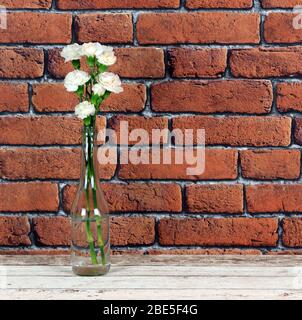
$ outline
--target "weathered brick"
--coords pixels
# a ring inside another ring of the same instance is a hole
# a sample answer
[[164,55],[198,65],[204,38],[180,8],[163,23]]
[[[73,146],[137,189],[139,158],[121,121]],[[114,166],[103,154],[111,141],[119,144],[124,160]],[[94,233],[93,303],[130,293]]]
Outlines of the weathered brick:
[[[42,83],[42,84],[33,84],[33,92],[32,101],[36,111],[39,112],[73,112],[77,104],[79,103],[77,95],[73,93],[68,93],[63,85],[59,83]],[[101,106],[101,112],[138,112],[144,110],[146,99],[146,87],[142,84],[123,84],[124,92],[120,94],[112,94]]]
[[210,249],[149,249],[140,254],[151,255],[262,255],[261,251],[257,249],[226,249],[228,248],[220,249],[214,249],[208,248]]
[[18,83],[0,82],[0,93],[1,91],[0,100],[0,112],[27,112],[29,109],[28,84]]
[[207,77],[205,78],[211,77],[212,78],[221,77],[225,71],[227,62],[227,49],[202,49],[180,48],[173,48],[168,51],[169,59],[169,64],[171,71],[172,77]]
[[69,218],[61,217],[38,217],[33,219],[33,225],[35,236],[39,245],[50,246],[59,246],[66,245],[66,246],[70,245],[71,233],[71,227]]
[[214,184],[216,185],[191,185],[186,187],[186,202],[188,212],[213,213],[243,213],[243,186],[238,184],[232,185]]
[[160,245],[202,245],[213,246],[217,245],[222,246],[232,246],[236,245],[243,246],[253,246],[257,247],[266,246],[276,246],[278,239],[278,220],[271,218],[244,218],[212,219],[200,219],[196,218],[186,219],[161,219],[158,227]]
[[298,82],[292,83],[293,82],[288,83],[284,82],[286,83],[278,83],[276,88],[277,96],[277,107],[280,112],[286,112],[293,111],[302,112],[302,83]]
[[262,6],[264,8],[292,8],[298,5],[301,5],[301,0],[261,0]]
[[30,245],[31,241],[29,237],[30,229],[30,225],[27,217],[2,216],[0,219],[0,245],[5,246],[15,246]]
[[[111,245],[119,246],[138,245],[149,245],[153,243],[155,239],[155,219],[150,217],[112,217],[110,220],[110,224],[111,240],[110,238]],[[71,226],[70,219],[65,217],[38,217],[33,219],[34,232],[39,245],[46,246],[69,246],[71,242]]]
[[[160,179],[203,180],[237,179],[237,160],[238,158],[237,151],[233,150],[215,149],[207,149],[205,152],[205,160],[203,164],[205,165],[204,172],[200,174],[189,175],[187,169],[190,168],[196,168],[196,164],[192,164],[191,157],[186,156],[185,160],[190,160],[190,161],[186,161],[182,164],[178,164],[176,161],[176,155],[175,150],[165,149],[157,151],[160,152],[160,164],[133,164],[129,162],[128,164],[121,164],[119,174],[119,178],[128,180],[135,179]],[[168,159],[171,150],[171,164],[165,164],[163,160],[165,156]],[[123,159],[128,151],[121,151],[121,158]],[[150,151],[150,163],[152,155]]]
[[155,219],[150,217],[112,217],[110,223],[110,227],[111,237],[110,241],[112,246],[144,245],[150,245],[154,243],[155,239]]
[[[152,143],[152,131],[156,129],[162,130],[166,130],[163,135],[160,143],[167,143],[168,139],[168,118],[160,117],[153,117],[135,116],[120,115],[112,117],[108,121],[108,128],[115,130],[117,140],[114,142],[120,144],[126,144],[133,145],[137,144],[148,145]],[[132,130],[145,130],[148,134],[147,140],[143,137],[139,137],[131,135]],[[121,125],[127,124],[127,128]],[[128,131],[130,133],[129,137]],[[126,139],[122,141],[121,139]]]
[[[207,145],[219,145],[242,146],[288,146],[291,142],[291,118],[287,117],[278,117],[274,116],[266,117],[241,117],[235,116],[223,117],[193,116],[186,117],[173,118],[173,129],[181,129],[183,133],[187,129],[205,129],[205,140]],[[194,143],[197,143],[196,138],[196,132],[194,132]]]
[[302,191],[302,185],[298,184],[283,185],[273,184],[265,184],[263,185],[246,186],[247,207],[249,212],[254,213],[263,213],[286,212],[302,212],[302,200],[300,196]]
[[94,41],[106,43],[133,43],[133,31],[132,18],[131,14],[98,14],[90,13],[88,14],[82,14],[77,16],[75,20],[75,29],[77,34],[77,38],[79,42],[89,42]]
[[70,43],[71,37],[72,15],[70,14],[43,13],[35,12],[11,12],[7,14],[7,23],[9,27],[6,29],[0,29],[0,43],[41,43],[45,44],[52,43],[61,43],[65,44]]
[[24,8],[29,9],[33,8],[34,9],[47,9],[51,7],[52,0],[1,0],[1,5],[7,8],[12,9],[22,9]]
[[186,7],[190,9],[207,8],[251,8],[253,5],[253,0],[186,0]]
[[269,14],[265,19],[264,26],[264,36],[265,40],[269,43],[297,43],[302,41],[302,33],[301,28],[298,29],[293,27],[293,22],[298,13],[274,13]]
[[140,14],[137,24],[137,35],[139,43],[144,44],[165,44],[188,43],[196,44],[201,43],[219,43],[223,44],[234,43],[259,43],[259,31],[260,19],[259,14],[253,13],[246,14],[229,12],[195,12],[193,13],[150,13]]
[[162,8],[178,8],[180,4],[180,0],[101,0],[103,1],[95,0],[82,1],[74,0],[57,0],[57,5],[59,9],[78,9],[76,10],[85,9],[140,9],[149,8],[147,9],[155,8],[153,9]]
[[0,77],[5,78],[37,78],[42,76],[44,71],[44,54],[42,49],[25,48],[1,47],[0,50],[0,58],[1,64],[0,73]]
[[[114,72],[125,78],[164,78],[165,72],[164,53],[162,49],[152,48],[116,48],[115,50],[117,57],[117,63],[109,69]],[[54,49],[50,49],[48,53],[49,58],[48,65],[48,71],[50,75],[56,78],[64,78],[67,73],[73,70],[73,69],[70,63],[64,63],[64,59],[60,55],[60,49],[56,48]],[[84,67],[85,69],[85,63],[83,62]]]
[[[80,176],[80,164],[81,152],[80,148],[70,149],[55,148],[45,149],[15,148],[17,149],[6,149],[0,150],[0,161],[1,163],[0,174],[2,178],[15,179],[78,179]],[[109,179],[114,175],[116,166],[115,164],[99,164],[99,174],[102,179]]]
[[232,73],[235,77],[256,78],[282,77],[287,76],[297,76],[302,74],[302,67],[301,63],[302,55],[302,50],[300,47],[284,48],[268,48],[260,47],[262,48],[245,49],[233,50],[231,54],[230,63]]
[[271,109],[273,97],[271,82],[266,81],[234,80],[220,80],[216,81],[181,81],[165,82],[152,85],[151,93],[152,95],[152,110],[160,112],[188,112],[211,113],[217,112],[256,113],[268,113]]
[[300,218],[287,218],[283,220],[283,243],[285,246],[292,247],[301,247],[302,245],[302,219]]
[[244,178],[265,179],[295,179],[299,178],[300,174],[300,168],[301,154],[299,150],[244,150],[240,152],[241,165],[242,169],[242,174]]
[[[180,212],[182,208],[182,203],[181,190],[180,186],[176,184],[143,183],[131,183],[127,184],[119,183],[104,183],[102,186],[109,208],[111,212],[146,212],[144,211],[153,212]],[[76,192],[76,186],[66,186],[63,191],[63,204],[65,212],[69,212]]]
[[59,206],[58,187],[56,183],[40,182],[38,183],[30,182],[22,183],[0,183],[0,211],[5,212],[15,212],[38,211],[57,211]]
[[81,141],[81,130],[82,125],[80,120],[76,118],[64,117],[49,117],[45,116],[37,117],[25,117],[21,116],[13,117],[0,117],[0,127],[3,129],[0,136],[0,143],[3,144],[17,145],[21,144],[38,145],[65,144],[79,144]]
[[294,123],[294,139],[296,144],[301,145],[302,145],[302,118],[298,117],[300,118],[295,118]]

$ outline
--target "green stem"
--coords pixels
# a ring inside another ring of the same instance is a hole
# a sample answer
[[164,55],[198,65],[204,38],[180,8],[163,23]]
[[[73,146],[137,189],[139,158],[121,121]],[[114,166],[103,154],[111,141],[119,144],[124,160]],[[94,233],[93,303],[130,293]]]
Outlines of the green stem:
[[92,264],[98,264],[97,257],[95,250],[94,243],[93,235],[91,230],[90,217],[89,192],[89,190],[87,186],[85,188],[86,200],[87,204],[86,204],[88,216],[86,222],[86,230],[87,238],[89,245],[91,258]]

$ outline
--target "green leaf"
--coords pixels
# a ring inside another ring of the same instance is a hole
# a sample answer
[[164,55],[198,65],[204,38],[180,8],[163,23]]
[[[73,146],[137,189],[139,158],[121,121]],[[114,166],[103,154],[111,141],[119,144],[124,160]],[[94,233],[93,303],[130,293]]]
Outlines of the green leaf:
[[95,65],[95,57],[87,57],[87,63],[89,67],[93,68]]
[[81,98],[83,96],[84,92],[84,86],[80,86],[76,92],[77,95]]
[[99,95],[93,94],[91,98],[91,103],[93,104],[97,107],[98,107],[100,103],[100,99],[101,99]]
[[90,116],[86,118],[85,117],[84,122],[85,126],[89,126],[91,122],[91,117]]
[[107,71],[108,69],[108,67],[102,64],[99,64],[98,62],[98,69],[99,73],[102,73]]
[[72,63],[73,67],[77,70],[79,70],[81,66],[80,60],[73,60]]
[[111,93],[110,91],[106,91],[104,95],[103,96],[103,101],[109,97]]

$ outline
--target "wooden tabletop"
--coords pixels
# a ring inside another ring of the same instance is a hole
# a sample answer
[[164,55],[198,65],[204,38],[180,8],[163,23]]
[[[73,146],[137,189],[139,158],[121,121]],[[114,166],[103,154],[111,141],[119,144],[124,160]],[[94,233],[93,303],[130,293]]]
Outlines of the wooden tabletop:
[[4,300],[11,299],[133,299],[224,299],[302,299],[302,256],[140,256],[132,255],[130,256],[113,256],[112,261],[112,267],[108,275],[100,277],[80,277],[72,274],[68,256],[0,256],[0,299]]

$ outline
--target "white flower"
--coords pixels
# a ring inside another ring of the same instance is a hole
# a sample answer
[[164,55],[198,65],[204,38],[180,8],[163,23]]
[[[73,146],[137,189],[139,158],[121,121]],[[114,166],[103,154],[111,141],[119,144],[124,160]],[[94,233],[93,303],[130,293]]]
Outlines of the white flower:
[[74,44],[64,47],[64,48],[61,53],[61,55],[65,60],[65,62],[73,61],[74,60],[78,60],[81,58],[82,54],[82,46],[81,46],[78,44]]
[[114,52],[112,47],[104,46],[103,47],[103,51],[101,54],[97,55],[97,58],[98,62],[106,66],[111,66],[115,64],[117,60],[117,59]]
[[77,117],[83,120],[89,116],[93,116],[95,113],[95,109],[94,105],[87,101],[83,101],[85,102],[82,102],[75,107],[75,113]]
[[104,45],[103,47],[100,43],[86,43],[82,45],[82,54],[85,56],[90,57],[94,57],[102,54]]
[[90,75],[87,73],[83,71],[79,70],[75,70],[75,71],[68,73],[64,81],[64,85],[68,92],[74,92],[78,90],[79,86],[81,86],[83,85],[90,80]]
[[95,84],[92,88],[94,94],[101,96],[105,94],[106,90],[100,83],[96,83],[98,84]]
[[119,76],[113,73],[106,72],[99,75],[99,83],[108,91],[115,93],[119,93],[123,92],[123,89],[121,85],[122,84],[120,79]]

